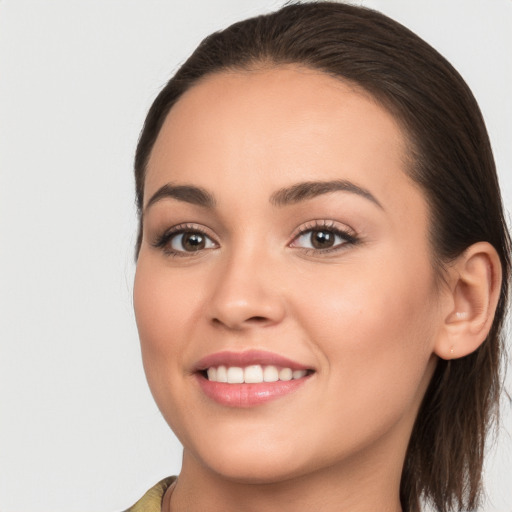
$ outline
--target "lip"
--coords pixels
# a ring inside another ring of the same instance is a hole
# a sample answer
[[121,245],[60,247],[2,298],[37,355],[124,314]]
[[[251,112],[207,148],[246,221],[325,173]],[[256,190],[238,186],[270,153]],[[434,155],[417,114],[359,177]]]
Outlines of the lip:
[[251,365],[272,365],[289,368],[293,370],[312,370],[312,368],[277,354],[271,352],[256,350],[247,350],[241,352],[223,351],[208,355],[196,363],[194,371],[200,372],[214,366],[216,367],[221,365],[228,366],[234,366],[243,367]]
[[195,377],[203,393],[210,399],[223,406],[235,408],[247,408],[257,406],[290,395],[307,383],[313,372],[309,371],[304,377],[287,381],[233,384],[209,381],[204,374],[205,369],[215,366],[234,366],[243,367],[251,365],[272,365],[289,368],[293,370],[313,370],[312,368],[274,353],[256,350],[248,350],[241,352],[224,351],[209,355],[201,359],[195,366]]

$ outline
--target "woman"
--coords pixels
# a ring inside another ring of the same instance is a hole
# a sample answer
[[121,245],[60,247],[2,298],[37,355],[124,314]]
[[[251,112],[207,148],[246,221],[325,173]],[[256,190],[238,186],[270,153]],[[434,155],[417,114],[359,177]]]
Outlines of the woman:
[[163,89],[150,109],[136,150],[135,173],[140,218],[134,300],[146,375],[157,404],[184,447],[182,470],[178,480],[166,479],[130,510],[199,511],[259,510],[347,510],[418,511],[422,500],[431,502],[437,511],[471,509],[478,505],[485,438],[497,408],[500,389],[501,328],[506,307],[509,270],[509,245],[490,145],[478,106],[463,80],[443,57],[407,29],[377,12],[342,4],[324,2],[287,6],[273,14],[247,20],[207,38]]

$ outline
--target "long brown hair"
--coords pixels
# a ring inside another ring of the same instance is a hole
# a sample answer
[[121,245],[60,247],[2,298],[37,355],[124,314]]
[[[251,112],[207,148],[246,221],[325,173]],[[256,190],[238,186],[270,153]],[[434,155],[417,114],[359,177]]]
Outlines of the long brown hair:
[[287,64],[300,64],[357,84],[373,95],[401,124],[409,142],[409,175],[422,187],[430,208],[430,233],[433,262],[441,277],[445,265],[475,242],[486,241],[493,245],[500,256],[503,272],[501,294],[491,331],[482,346],[469,356],[451,361],[440,360],[424,399],[411,436],[403,470],[400,490],[403,509],[412,512],[420,511],[421,499],[429,501],[441,512],[474,508],[479,504],[484,448],[487,434],[497,411],[501,387],[500,364],[503,349],[502,328],[506,311],[510,263],[510,246],[491,147],[480,110],[469,88],[454,68],[434,49],[405,27],[374,10],[333,2],[289,4],[276,12],[239,22],[206,38],[162,90],[149,110],[138,144],[135,160],[136,195],[139,212],[139,233],[136,250],[138,255],[142,237],[142,211],[146,166],[153,146],[168,112],[183,93],[207,75],[229,69],[236,70]]

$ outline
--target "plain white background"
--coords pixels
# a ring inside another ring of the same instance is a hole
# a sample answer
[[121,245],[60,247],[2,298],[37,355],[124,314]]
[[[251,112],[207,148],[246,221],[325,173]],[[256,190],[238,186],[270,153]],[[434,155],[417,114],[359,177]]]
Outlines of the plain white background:
[[[205,35],[237,20],[277,8],[283,2],[271,0],[87,0],[0,0],[0,512],[109,512],[128,508],[154,481],[179,471],[181,450],[152,401],[143,374],[132,307],[133,251],[136,227],[131,159],[146,111],[159,89]],[[378,8],[416,31],[448,58],[469,82],[486,118],[495,153],[507,211],[512,208],[512,60],[512,0],[360,0],[360,4]],[[484,511],[512,512],[512,441],[503,431],[496,451],[491,453],[486,471],[489,498]],[[512,416],[508,413],[502,430],[512,431]]]

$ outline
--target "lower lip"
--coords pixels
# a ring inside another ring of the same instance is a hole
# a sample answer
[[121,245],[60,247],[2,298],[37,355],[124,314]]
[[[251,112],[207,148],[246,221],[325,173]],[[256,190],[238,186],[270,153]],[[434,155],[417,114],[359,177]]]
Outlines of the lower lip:
[[197,374],[197,379],[201,388],[207,397],[224,406],[239,408],[246,408],[260,405],[279,398],[294,392],[308,380],[309,376],[288,381],[279,381],[273,382],[232,384],[210,381],[201,374]]

